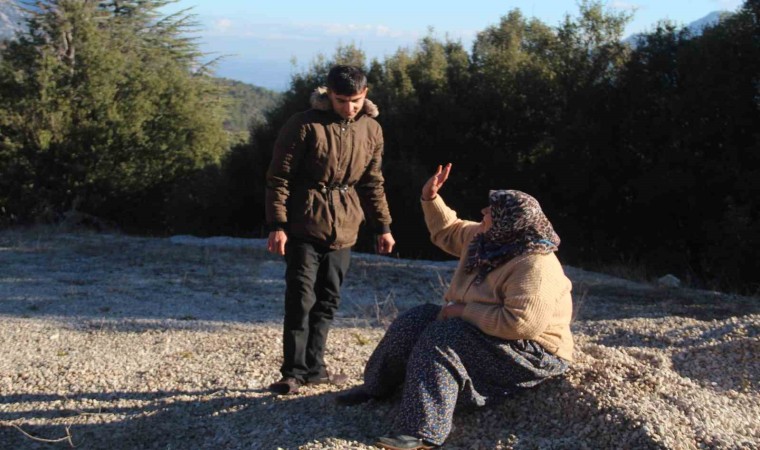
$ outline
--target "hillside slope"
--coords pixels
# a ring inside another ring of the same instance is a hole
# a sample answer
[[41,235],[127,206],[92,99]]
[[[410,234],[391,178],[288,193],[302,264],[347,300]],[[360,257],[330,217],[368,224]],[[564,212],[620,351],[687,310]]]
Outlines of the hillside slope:
[[[35,231],[0,231],[0,340],[4,343],[0,365],[0,440],[6,448],[65,448],[71,442],[79,448],[369,449],[375,436],[386,432],[397,401],[381,402],[349,408],[335,406],[335,387],[307,388],[302,396],[280,398],[270,395],[265,387],[278,377],[284,263],[266,253],[261,240],[127,237],[120,235]],[[760,443],[760,359],[760,311],[757,300],[700,291],[668,290],[566,267],[574,283],[576,362],[568,375],[521,394],[501,406],[458,413],[446,449],[565,448],[757,448]],[[327,360],[333,370],[346,372],[357,385],[367,359],[395,312],[439,297],[454,267],[453,262],[409,261],[356,253],[348,276],[340,315],[330,336]],[[53,446],[38,439],[61,439]]]

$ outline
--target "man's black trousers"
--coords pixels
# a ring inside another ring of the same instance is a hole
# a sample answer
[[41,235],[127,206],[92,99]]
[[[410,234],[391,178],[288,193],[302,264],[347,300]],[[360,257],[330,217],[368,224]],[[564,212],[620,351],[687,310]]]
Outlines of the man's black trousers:
[[284,358],[281,371],[283,377],[293,377],[304,382],[326,377],[327,373],[324,361],[324,353],[330,325],[340,303],[340,289],[350,262],[350,248],[335,250],[299,240],[289,239],[286,244],[286,276],[285,311],[283,340]]

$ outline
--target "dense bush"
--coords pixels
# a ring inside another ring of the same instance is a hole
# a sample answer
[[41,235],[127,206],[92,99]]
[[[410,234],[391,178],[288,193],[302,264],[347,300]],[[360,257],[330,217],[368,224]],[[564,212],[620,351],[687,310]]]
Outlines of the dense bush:
[[[429,242],[418,204],[418,190],[437,164],[452,162],[455,169],[443,195],[463,217],[478,219],[489,188],[522,189],[538,197],[562,238],[561,256],[566,263],[598,267],[623,263],[646,267],[652,276],[671,272],[702,286],[758,293],[760,266],[760,206],[760,0],[747,0],[740,10],[697,36],[664,23],[630,47],[620,42],[628,16],[609,12],[598,2],[581,1],[579,14],[552,28],[515,10],[478,34],[471,50],[459,43],[426,35],[414,49],[403,49],[381,61],[367,62],[362,51],[351,45],[338,48],[334,56],[316,58],[311,68],[296,76],[264,121],[255,120],[248,141],[228,148],[222,123],[225,101],[201,68],[198,51],[188,38],[186,16],[162,17],[155,12],[166,1],[47,0],[32,16],[29,33],[0,51],[0,220],[7,223],[55,218],[72,209],[111,219],[130,230],[264,236],[264,177],[279,127],[294,113],[308,108],[308,96],[335,62],[365,66],[370,80],[370,98],[379,105],[385,134],[384,172],[400,257],[444,257]],[[369,251],[373,237],[362,234],[358,249]]]
[[[479,34],[469,54],[459,43],[424,37],[415,48],[366,65],[362,53],[351,46],[339,49],[333,59],[320,58],[310,70],[295,76],[282,105],[271,113],[267,124],[254,130],[248,149],[260,162],[254,174],[257,192],[263,191],[263,176],[277,129],[291,113],[307,108],[308,96],[332,63],[361,63],[369,72],[371,97],[380,107],[386,142],[384,166],[399,255],[409,257],[442,257],[429,243],[415,194],[437,164],[452,162],[455,168],[444,196],[464,217],[478,219],[489,188],[524,189],[539,198],[563,239],[562,258],[569,263],[599,267],[622,262],[649,267],[651,276],[672,272],[700,286],[757,292],[760,263],[752,256],[760,250],[760,224],[758,220],[760,109],[760,15],[757,0],[751,0],[739,11],[695,37],[664,22],[653,32],[640,38],[635,49],[621,43],[621,34],[629,16],[607,12],[599,3],[581,2],[580,15],[552,28],[513,11]],[[359,248],[369,249],[370,239],[364,235]],[[256,209],[263,210],[263,195]]]
[[182,14],[163,18],[156,10],[168,3],[162,0],[138,1],[49,0],[37,2],[30,13],[28,32],[4,48],[0,62],[0,209],[3,222],[27,222],[37,220],[54,220],[64,212],[74,209],[132,223],[137,228],[161,228],[165,193],[176,190],[172,184],[192,172],[219,163],[227,147],[219,95],[198,61],[199,53],[187,36],[189,18]]

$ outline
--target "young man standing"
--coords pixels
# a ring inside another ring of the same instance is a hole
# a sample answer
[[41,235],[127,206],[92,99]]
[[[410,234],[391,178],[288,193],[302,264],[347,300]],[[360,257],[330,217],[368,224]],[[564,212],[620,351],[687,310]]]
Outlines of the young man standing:
[[340,65],[332,68],[327,77],[327,88],[318,88],[311,96],[311,109],[292,116],[280,131],[267,174],[266,216],[269,227],[268,251],[285,257],[287,267],[283,343],[284,359],[280,371],[283,377],[269,388],[279,394],[297,394],[300,385],[328,383],[340,384],[348,380],[345,375],[328,372],[324,362],[324,353],[329,328],[340,301],[340,289],[350,261],[350,247],[356,243],[359,226],[365,219],[377,234],[377,252],[390,254],[395,243],[390,231],[391,218],[384,190],[384,180],[381,170],[383,147],[382,129],[374,118],[379,114],[377,107],[367,99],[367,77],[360,68]]

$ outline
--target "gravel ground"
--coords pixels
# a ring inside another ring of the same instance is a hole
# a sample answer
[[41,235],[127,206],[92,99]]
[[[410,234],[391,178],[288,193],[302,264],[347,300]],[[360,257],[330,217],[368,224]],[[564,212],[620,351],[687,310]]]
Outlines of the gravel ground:
[[[353,407],[337,407],[333,400],[340,387],[312,387],[293,397],[273,397],[264,388],[278,377],[284,263],[266,253],[261,240],[130,237],[116,234],[66,233],[38,228],[34,231],[0,231],[0,448],[165,449],[369,449],[376,436],[386,433],[398,399]],[[566,267],[574,283],[576,362],[566,376],[519,395],[502,405],[458,413],[446,449],[760,448],[760,303],[757,299],[683,289],[666,289]],[[344,371],[358,385],[364,363],[397,311],[440,298],[455,263],[403,260],[355,253],[344,291],[344,303],[330,337],[327,360],[332,370]]]

